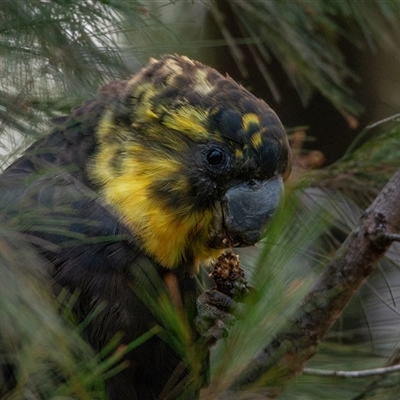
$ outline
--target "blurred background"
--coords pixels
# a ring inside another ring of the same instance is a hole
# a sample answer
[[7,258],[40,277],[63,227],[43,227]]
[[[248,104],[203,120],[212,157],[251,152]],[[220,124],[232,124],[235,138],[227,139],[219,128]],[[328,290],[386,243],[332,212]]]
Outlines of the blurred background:
[[[139,1],[131,0],[27,0],[0,2],[0,169],[4,168],[32,142],[49,131],[51,118],[67,114],[71,108],[95,96],[98,88],[111,80],[123,79],[139,70],[150,58],[169,53],[183,54],[209,65],[230,76],[268,103],[276,112],[287,129],[294,156],[294,170],[286,192],[298,200],[288,202],[261,246],[241,254],[250,283],[260,281],[265,294],[256,318],[258,324],[244,333],[254,332],[258,349],[290,314],[320,271],[356,223],[362,212],[399,166],[400,152],[400,2],[379,0],[305,1],[266,0],[175,0]],[[72,325],[67,328],[58,320],[57,305],[44,300],[47,289],[40,272],[28,253],[21,256],[18,245],[18,228],[4,225],[0,226],[0,322],[0,334],[5,344],[0,352],[13,353],[22,366],[18,391],[0,390],[0,398],[103,398],[101,380],[110,364],[103,365],[77,338],[72,344],[68,335],[77,329]],[[367,281],[328,336],[310,365],[328,369],[365,369],[397,363],[400,332],[399,301],[400,297],[399,248],[394,245],[373,276]],[[393,374],[370,378],[342,380],[303,375],[281,397],[286,399],[398,399],[400,376]],[[212,379],[223,382],[240,370],[243,360],[226,367],[227,344],[214,351]],[[45,329],[48,343],[62,343],[61,358],[44,345],[41,333],[50,323],[52,330]],[[48,365],[49,357],[68,378],[61,388]],[[232,334],[231,345],[245,339],[242,325]],[[218,393],[208,390],[203,398],[220,398]],[[255,350],[243,348],[244,359],[248,359]],[[31,397],[24,397],[28,387]]]

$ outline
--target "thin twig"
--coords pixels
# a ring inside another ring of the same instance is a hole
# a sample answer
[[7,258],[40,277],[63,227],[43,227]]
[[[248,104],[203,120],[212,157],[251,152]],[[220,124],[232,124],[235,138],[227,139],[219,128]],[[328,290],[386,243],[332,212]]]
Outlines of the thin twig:
[[400,241],[400,234],[396,234],[387,232],[387,233],[384,234],[384,236],[387,240],[392,241]]
[[360,378],[387,374],[400,371],[400,366],[398,363],[397,365],[364,370],[353,371],[333,370],[325,370],[309,368],[304,368],[303,373],[310,375],[323,376],[329,377],[352,378]]

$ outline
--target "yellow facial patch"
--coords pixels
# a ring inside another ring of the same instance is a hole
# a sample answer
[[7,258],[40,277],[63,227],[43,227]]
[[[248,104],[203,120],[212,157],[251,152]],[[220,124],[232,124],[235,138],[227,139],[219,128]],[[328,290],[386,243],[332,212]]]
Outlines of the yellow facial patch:
[[136,98],[140,97],[140,103],[134,107],[133,120],[135,125],[145,122],[152,123],[159,119],[159,128],[166,127],[183,133],[194,141],[201,141],[209,138],[209,133],[207,129],[208,111],[182,102],[180,106],[172,109],[161,104],[154,104],[152,99],[157,93],[156,88],[149,83],[140,85],[135,89],[134,96]]
[[[110,116],[106,115],[100,124],[97,133],[100,143],[96,154],[93,159],[89,173],[92,180],[101,185],[101,195],[122,221],[138,239],[145,252],[163,266],[169,268],[174,268],[181,265],[189,256],[197,266],[200,262],[219,255],[221,250],[210,249],[207,245],[213,220],[212,211],[192,211],[192,204],[187,204],[183,207],[175,207],[166,203],[165,198],[155,191],[155,186],[166,184],[171,192],[177,197],[189,191],[189,184],[181,170],[182,166],[179,161],[156,149],[148,147],[133,139],[114,143],[104,139],[118,134],[118,128],[110,122]],[[118,169],[112,166],[118,164]]]
[[200,139],[209,139],[209,133],[206,128],[206,124],[208,116],[207,112],[203,110],[189,105],[186,105],[179,108],[173,113],[166,114],[163,119],[163,124],[167,127],[178,131],[183,132],[193,140],[197,141]]
[[133,119],[135,123],[148,122],[152,121],[157,118],[157,114],[154,112],[153,107],[151,100],[152,97],[157,94],[155,87],[150,83],[145,83],[135,87],[134,98],[140,98],[140,102],[133,107]]
[[107,111],[104,116],[101,123],[98,128],[97,133],[97,137],[100,143],[118,143],[127,139],[129,135],[129,131],[127,127],[119,127],[116,129],[114,121],[114,117],[111,111]]
[[262,145],[262,131],[260,125],[260,121],[258,115],[253,113],[248,113],[243,116],[242,121],[242,126],[244,131],[249,133],[254,132],[250,137],[250,142],[252,146],[256,149],[260,148]]
[[258,131],[252,135],[250,139],[250,141],[254,148],[258,149],[259,148],[262,146],[262,131]]
[[243,157],[243,152],[240,148],[236,148],[235,151],[235,157],[238,159]]
[[248,113],[244,115],[243,114],[242,121],[243,130],[248,131],[254,127],[254,126],[259,127],[260,125],[260,123],[258,115],[253,113]]

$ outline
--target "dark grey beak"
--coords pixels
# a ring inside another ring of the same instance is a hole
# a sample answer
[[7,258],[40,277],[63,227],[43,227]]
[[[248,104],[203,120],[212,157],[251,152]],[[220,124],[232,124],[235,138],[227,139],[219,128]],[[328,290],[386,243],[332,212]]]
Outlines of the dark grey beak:
[[253,186],[246,182],[242,183],[231,188],[226,192],[222,199],[222,210],[224,218],[225,229],[231,239],[231,245],[237,247],[243,247],[255,244],[261,238],[261,234],[266,224],[272,217],[279,203],[283,190],[283,182],[281,177],[278,176],[264,182],[255,181]]

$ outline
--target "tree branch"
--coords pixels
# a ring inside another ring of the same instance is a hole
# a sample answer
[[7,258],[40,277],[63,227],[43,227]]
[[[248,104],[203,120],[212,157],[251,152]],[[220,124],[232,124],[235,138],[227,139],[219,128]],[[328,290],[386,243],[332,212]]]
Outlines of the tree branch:
[[286,327],[272,339],[270,343],[250,362],[230,390],[237,390],[263,388],[262,393],[268,398],[276,398],[288,381],[301,373],[306,362],[316,353],[318,345],[353,296],[365,280],[375,269],[378,261],[390,246],[393,240],[397,240],[400,229],[400,170],[398,170],[367,210],[363,214],[358,225],[347,238],[305,298]]

